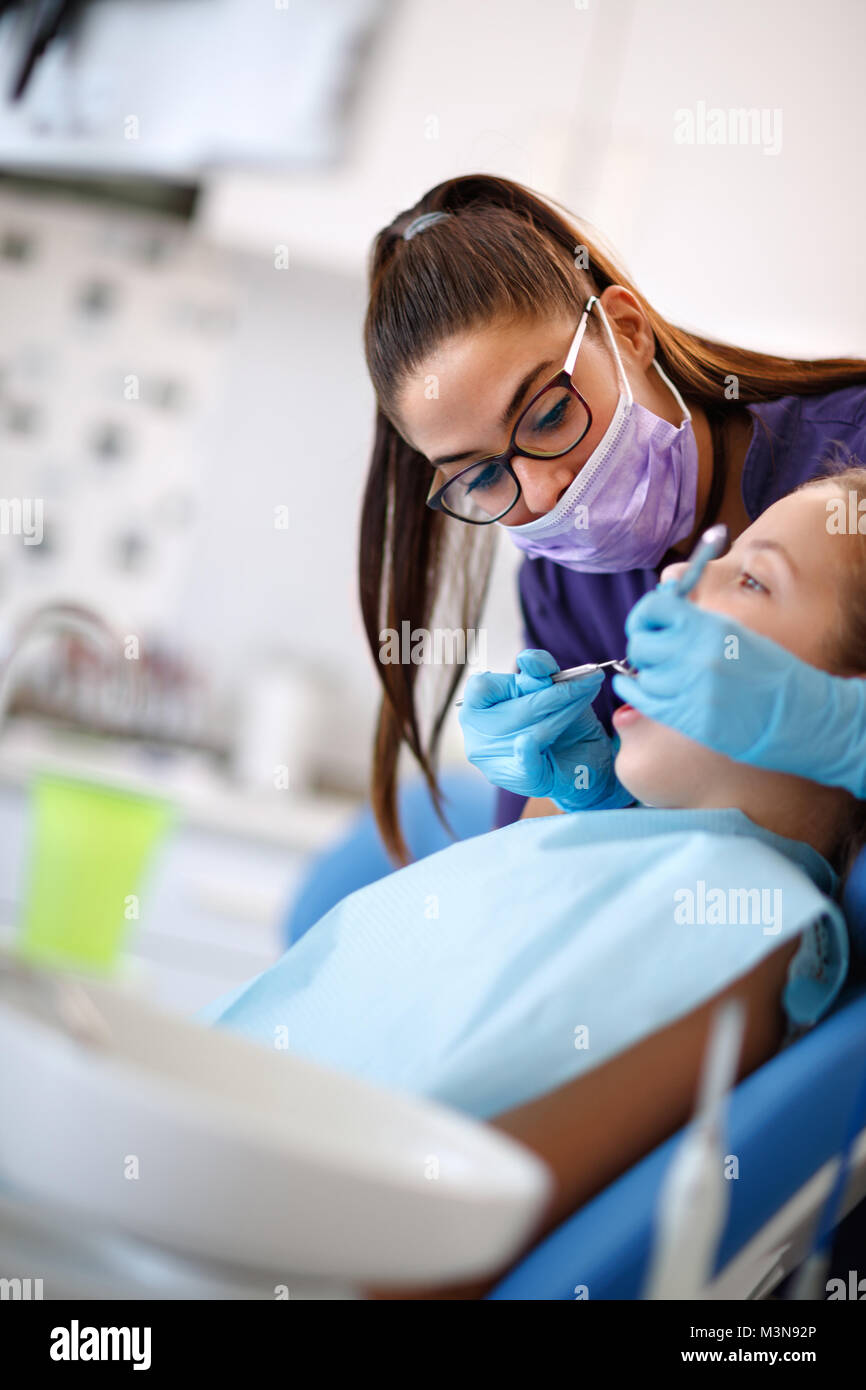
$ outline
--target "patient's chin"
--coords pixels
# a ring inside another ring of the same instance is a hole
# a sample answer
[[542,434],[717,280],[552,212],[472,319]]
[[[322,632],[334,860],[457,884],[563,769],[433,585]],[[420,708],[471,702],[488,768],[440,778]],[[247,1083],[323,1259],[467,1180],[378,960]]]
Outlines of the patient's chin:
[[624,787],[643,805],[658,807],[681,807],[696,803],[701,798],[705,774],[701,766],[703,750],[691,740],[655,720],[642,718],[617,724],[620,746],[615,762],[616,775]]

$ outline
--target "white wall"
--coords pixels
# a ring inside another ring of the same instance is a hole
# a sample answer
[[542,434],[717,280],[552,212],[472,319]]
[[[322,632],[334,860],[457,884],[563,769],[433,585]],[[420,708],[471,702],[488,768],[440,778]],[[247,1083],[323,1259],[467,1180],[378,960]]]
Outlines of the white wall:
[[[346,760],[350,780],[368,759],[372,669],[364,644],[355,581],[358,517],[373,417],[373,398],[360,361],[360,320],[364,305],[361,283],[335,274],[293,267],[284,273],[249,257],[238,262],[245,306],[228,371],[232,387],[204,445],[208,458],[208,479],[200,544],[191,560],[172,622],[173,637],[201,653],[218,679],[233,682],[247,661],[285,650],[325,676],[336,698],[321,743],[329,763]],[[275,527],[275,508],[289,506],[288,530]]]
[[[208,482],[199,537],[170,626],[171,635],[188,650],[197,650],[220,681],[232,682],[246,662],[285,650],[323,676],[326,690],[319,720],[319,760],[328,777],[363,786],[367,775],[378,687],[361,620],[357,581],[359,513],[372,439],[375,399],[363,368],[361,333],[366,294],[360,279],[305,266],[276,271],[272,264],[246,256],[238,258],[238,273],[244,292],[242,318],[226,373],[232,387],[204,445],[208,458]],[[487,613],[489,662],[493,668],[508,669],[519,633],[513,578],[517,558],[507,549],[497,567],[498,581]],[[291,511],[288,531],[274,528],[274,508],[286,503]],[[455,725],[451,753],[462,758],[462,743]]]
[[[636,3],[610,102],[610,126],[597,177],[582,181],[579,138],[562,184],[564,199],[585,212],[621,249],[638,283],[668,316],[719,337],[761,348],[810,357],[866,353],[866,283],[861,266],[864,217],[862,67],[866,43],[866,7],[858,0],[829,0],[817,7],[807,0],[725,0],[725,4],[666,0],[662,4]],[[781,152],[767,155],[761,146],[676,143],[674,112],[696,108],[700,101],[708,108],[757,108],[780,113]]]
[[[866,205],[861,174],[864,126],[860,89],[866,38],[866,7],[858,0],[675,0],[472,0],[403,0],[376,48],[353,128],[351,159],[344,165],[278,180],[248,170],[215,178],[202,213],[207,233],[264,254],[276,239],[288,239],[299,257],[361,275],[368,245],[376,230],[438,181],[464,171],[502,172],[550,194],[605,230],[642,284],[671,315],[736,339],[816,354],[862,349],[864,303],[859,234]],[[709,107],[782,110],[782,147],[775,157],[755,147],[684,146],[674,141],[674,112],[702,101]]]

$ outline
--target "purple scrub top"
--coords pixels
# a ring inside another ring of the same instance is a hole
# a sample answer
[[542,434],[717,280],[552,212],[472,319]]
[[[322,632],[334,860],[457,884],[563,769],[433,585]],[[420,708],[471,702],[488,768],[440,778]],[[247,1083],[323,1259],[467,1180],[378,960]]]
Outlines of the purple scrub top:
[[[800,483],[827,470],[834,458],[866,465],[866,387],[857,385],[817,396],[788,396],[772,402],[748,405],[756,423],[741,473],[743,502],[751,521]],[[659,570],[641,569],[608,574],[581,573],[569,570],[550,560],[526,558],[520,568],[518,581],[526,647],[549,650],[561,668],[625,655],[624,621],[635,602],[657,583]],[[502,826],[518,819],[526,799],[499,789],[495,824]],[[609,733],[611,716],[621,702],[615,695],[610,681],[606,681],[593,706]]]

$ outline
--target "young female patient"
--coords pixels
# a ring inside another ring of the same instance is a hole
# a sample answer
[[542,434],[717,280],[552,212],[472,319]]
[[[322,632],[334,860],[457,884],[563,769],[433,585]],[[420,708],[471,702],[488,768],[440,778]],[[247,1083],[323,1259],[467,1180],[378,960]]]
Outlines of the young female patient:
[[[615,773],[641,805],[633,808],[532,818],[448,848],[351,895],[318,922],[275,966],[232,997],[217,1021],[273,1045],[282,1031],[290,1048],[377,1080],[419,1091],[478,1115],[536,1151],[554,1172],[555,1191],[533,1243],[687,1121],[693,1107],[710,1022],[720,1000],[736,996],[745,1007],[746,1027],[739,1071],[741,1079],[826,1012],[844,981],[849,959],[844,923],[833,901],[845,860],[861,837],[864,807],[846,792],[733,762],[624,706],[615,717],[620,741]],[[845,676],[866,674],[866,538],[828,530],[828,501],[851,491],[866,499],[866,469],[808,484],[774,505],[741,535],[729,553],[708,566],[690,599],[758,631],[812,664]],[[505,1272],[486,1282],[457,1289],[374,1295],[378,1297],[477,1297]]]

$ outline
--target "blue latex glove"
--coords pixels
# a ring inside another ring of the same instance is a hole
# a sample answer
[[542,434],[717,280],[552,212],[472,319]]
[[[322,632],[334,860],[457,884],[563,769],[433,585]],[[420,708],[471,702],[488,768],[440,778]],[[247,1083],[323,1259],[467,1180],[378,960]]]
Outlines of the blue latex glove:
[[779,645],[719,613],[708,611],[677,595],[672,581],[646,594],[632,609],[626,621],[627,660],[639,670],[636,678],[616,674],[612,683],[617,696],[648,716],[727,756],[760,767],[797,775],[828,785],[843,787],[860,798],[866,797],[866,679],[834,676],[804,662]]
[[613,770],[614,745],[590,706],[605,679],[602,672],[574,681],[552,684],[549,676],[560,668],[549,652],[528,648],[517,656],[517,674],[477,673],[467,681],[460,717],[468,759],[495,785],[523,796],[551,798],[563,811],[623,807],[635,800],[618,782]]

